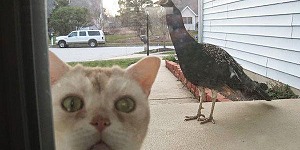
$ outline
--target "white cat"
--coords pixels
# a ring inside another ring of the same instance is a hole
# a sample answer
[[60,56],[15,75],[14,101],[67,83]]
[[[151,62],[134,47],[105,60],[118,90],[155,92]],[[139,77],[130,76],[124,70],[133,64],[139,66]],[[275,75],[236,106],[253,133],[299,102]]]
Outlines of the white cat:
[[153,83],[156,77],[160,64],[160,59],[156,57],[147,57],[124,70],[118,67],[106,68],[90,68],[79,65],[71,67],[63,62],[51,52],[49,52],[50,66],[50,70],[52,97],[55,137],[56,146],[57,150],[139,150],[147,132],[150,116],[149,111],[148,98]]

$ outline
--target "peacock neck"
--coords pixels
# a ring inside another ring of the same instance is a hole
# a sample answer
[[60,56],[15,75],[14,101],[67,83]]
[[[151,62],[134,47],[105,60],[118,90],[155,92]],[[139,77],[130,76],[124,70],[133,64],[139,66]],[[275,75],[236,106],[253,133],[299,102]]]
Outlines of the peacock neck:
[[194,39],[187,31],[184,25],[181,12],[176,6],[173,6],[173,13],[169,14],[166,15],[166,19],[168,27],[168,28],[172,42],[176,50],[177,51],[183,50],[180,48],[187,44],[193,44],[197,43]]

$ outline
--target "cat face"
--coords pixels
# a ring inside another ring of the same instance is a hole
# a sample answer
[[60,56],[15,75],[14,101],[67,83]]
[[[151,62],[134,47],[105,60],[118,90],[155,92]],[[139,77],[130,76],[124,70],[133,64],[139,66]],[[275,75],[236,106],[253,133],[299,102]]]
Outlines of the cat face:
[[108,150],[112,149],[119,150],[134,150],[140,148],[147,131],[150,117],[149,112],[148,97],[150,93],[151,87],[154,81],[160,64],[160,59],[153,57],[148,57],[142,60],[125,70],[116,67],[110,68],[89,68],[78,66],[72,68],[66,65],[54,55],[50,52],[50,68],[53,109],[56,149],[89,150]]

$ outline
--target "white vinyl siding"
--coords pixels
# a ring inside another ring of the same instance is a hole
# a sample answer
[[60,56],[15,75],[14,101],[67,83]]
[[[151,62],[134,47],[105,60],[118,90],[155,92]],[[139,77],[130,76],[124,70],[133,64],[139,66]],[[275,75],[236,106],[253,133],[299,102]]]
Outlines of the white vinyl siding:
[[230,54],[246,69],[256,73],[290,85],[296,88],[300,89],[300,0],[203,0],[202,10],[203,14],[202,20],[200,20],[203,24],[203,42],[214,44],[220,46]]

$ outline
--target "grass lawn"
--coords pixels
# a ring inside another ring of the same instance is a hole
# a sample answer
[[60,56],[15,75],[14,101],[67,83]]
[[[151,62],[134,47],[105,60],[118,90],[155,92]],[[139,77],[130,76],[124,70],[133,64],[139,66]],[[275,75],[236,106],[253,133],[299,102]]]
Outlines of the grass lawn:
[[[135,41],[137,39],[139,38],[134,34],[125,34],[123,35],[108,35],[104,36],[106,37],[106,42],[109,43],[123,43],[130,42],[131,40]],[[136,39],[134,40],[132,39]]]
[[173,51],[168,51],[160,53],[162,54],[170,54],[174,55],[175,53],[174,49]]
[[72,62],[68,63],[69,65],[74,66],[77,64],[82,64],[80,65],[91,67],[111,67],[115,65],[117,65],[121,67],[122,68],[126,68],[130,65],[136,63],[137,61],[141,59],[142,58],[130,58],[126,59],[121,59],[105,60],[96,61],[80,62]]
[[[175,54],[175,50],[173,49],[166,48],[164,51],[163,48],[158,48],[160,49],[155,49],[149,50],[149,53],[156,53],[160,52],[160,54]],[[143,51],[139,52],[134,53],[136,54],[145,54],[148,52],[146,51]]]
[[[149,50],[149,53],[157,53],[159,51],[156,49],[152,49],[154,50]],[[134,53],[136,54],[146,54],[148,52],[146,51],[143,51],[139,52]]]

